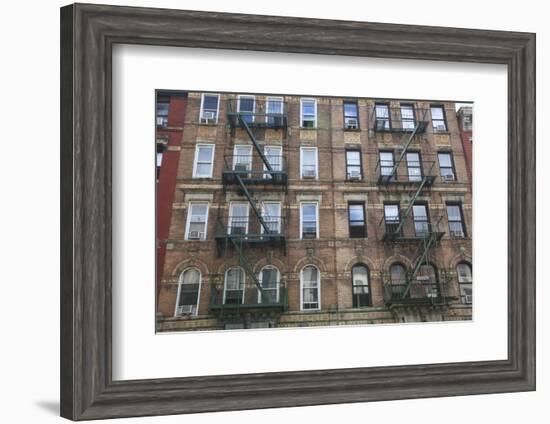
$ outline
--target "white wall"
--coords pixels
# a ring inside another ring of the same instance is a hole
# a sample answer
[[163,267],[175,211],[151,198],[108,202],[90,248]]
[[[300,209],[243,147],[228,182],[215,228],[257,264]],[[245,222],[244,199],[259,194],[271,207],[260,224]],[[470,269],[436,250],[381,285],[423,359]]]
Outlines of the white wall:
[[[59,64],[59,8],[64,2],[50,1],[9,2],[3,6],[1,91],[2,116],[0,181],[2,197],[0,281],[5,291],[1,297],[2,353],[0,363],[0,377],[3,399],[2,422],[62,422],[57,415],[59,385],[58,380],[58,316],[59,300],[58,291],[59,138],[58,134]],[[544,215],[548,215],[550,204],[544,197],[544,188],[550,176],[550,167],[539,166],[538,174],[538,314],[538,392],[532,393],[478,396],[390,402],[195,415],[185,417],[186,423],[213,423],[221,419],[228,422],[253,423],[257,422],[304,421],[330,422],[351,420],[392,422],[405,419],[410,423],[460,423],[490,415],[491,421],[506,424],[534,418],[534,422],[544,422],[550,411],[548,406],[550,374],[543,345],[549,341],[547,327],[550,315],[548,306],[543,310],[545,290],[542,286],[549,275],[541,267],[548,254],[543,249],[543,241],[550,238],[548,225],[543,226]],[[544,62],[549,60],[550,50],[545,43],[550,36],[543,3],[530,0],[519,2],[502,1],[498,3],[463,0],[454,4],[435,1],[360,2],[349,0],[334,2],[301,2],[282,0],[260,3],[252,0],[170,1],[128,1],[109,1],[114,4],[326,18],[537,32],[538,160],[550,153],[548,146],[543,146],[544,105],[550,103],[550,91],[542,82]],[[183,417],[173,416],[152,419],[146,418],[140,422],[181,422]]]

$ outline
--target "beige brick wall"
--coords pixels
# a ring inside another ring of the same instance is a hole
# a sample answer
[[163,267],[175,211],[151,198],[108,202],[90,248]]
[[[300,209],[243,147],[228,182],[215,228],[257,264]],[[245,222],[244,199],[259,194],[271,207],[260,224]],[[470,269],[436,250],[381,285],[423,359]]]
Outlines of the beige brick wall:
[[[328,316],[331,309],[343,310],[352,307],[351,268],[356,263],[367,264],[370,274],[372,307],[362,311],[351,312],[338,322],[361,323],[389,322],[396,317],[384,306],[382,277],[393,261],[413,263],[417,248],[413,246],[390,246],[382,243],[380,223],[383,216],[382,204],[386,200],[400,201],[402,205],[408,204],[409,192],[397,189],[390,193],[378,190],[376,169],[379,149],[398,149],[403,142],[402,135],[375,133],[369,129],[373,99],[359,99],[360,131],[343,131],[342,99],[318,98],[318,130],[300,130],[299,97],[286,96],[289,130],[256,130],[259,143],[282,144],[289,178],[288,193],[273,194],[283,199],[284,214],[288,214],[288,238],[286,255],[278,248],[260,248],[247,250],[247,259],[258,273],[268,257],[279,269],[289,294],[289,312],[281,318],[281,325],[295,325],[308,320],[327,323],[335,319]],[[228,129],[226,114],[226,99],[233,96],[222,93],[218,125],[199,125],[200,93],[190,93],[182,140],[177,186],[158,306],[159,313],[168,318],[174,314],[179,274],[190,265],[198,268],[202,275],[199,310],[199,318],[190,320],[178,319],[163,321],[161,329],[170,330],[178,328],[216,328],[215,320],[209,317],[210,288],[212,284],[223,284],[223,272],[230,266],[238,264],[238,257],[230,250],[218,256],[213,236],[218,215],[227,211],[227,194],[222,191],[221,177],[225,155],[231,155],[235,144],[247,143],[246,136],[237,131],[233,133]],[[452,150],[457,181],[450,183],[437,182],[423,197],[428,203],[431,216],[443,215],[442,224],[447,229],[445,201],[462,200],[467,233],[471,236],[471,191],[453,102],[445,104],[448,134],[433,134],[430,129],[412,145],[420,152],[424,162],[436,161],[433,171],[438,175],[437,152],[442,149]],[[430,260],[442,274],[446,273],[458,294],[456,277],[453,273],[457,262],[464,260],[471,261],[471,240],[452,240],[445,236],[432,253]],[[211,195],[207,241],[184,241],[189,195],[206,194]],[[321,312],[300,314],[300,271],[309,262],[321,268]],[[299,239],[299,199],[312,195],[320,196],[320,239],[304,241]],[[366,198],[367,239],[349,239],[347,201],[358,198]],[[199,141],[215,144],[213,179],[192,179],[195,146]],[[318,147],[319,180],[300,180],[300,146],[314,146]],[[361,146],[363,181],[345,182],[345,146]],[[449,319],[459,319],[471,316],[471,308],[459,308],[459,312],[447,313]],[[417,102],[417,107],[428,106]],[[362,315],[353,317],[353,312]]]

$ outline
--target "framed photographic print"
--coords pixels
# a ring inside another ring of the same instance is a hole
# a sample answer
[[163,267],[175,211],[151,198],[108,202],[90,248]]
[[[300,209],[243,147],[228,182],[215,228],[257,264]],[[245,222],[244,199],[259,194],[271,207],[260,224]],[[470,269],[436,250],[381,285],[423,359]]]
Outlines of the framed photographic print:
[[61,9],[61,187],[62,191],[61,276],[61,415],[76,420],[535,390],[535,129],[535,39],[534,34],[326,20],[76,4]]

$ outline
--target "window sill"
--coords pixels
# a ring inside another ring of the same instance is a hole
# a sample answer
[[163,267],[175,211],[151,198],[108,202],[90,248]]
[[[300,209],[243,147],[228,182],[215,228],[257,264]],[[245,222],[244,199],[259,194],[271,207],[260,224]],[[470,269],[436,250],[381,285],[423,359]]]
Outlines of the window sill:
[[361,128],[352,129],[350,128],[343,128],[343,131],[346,132],[361,132]]

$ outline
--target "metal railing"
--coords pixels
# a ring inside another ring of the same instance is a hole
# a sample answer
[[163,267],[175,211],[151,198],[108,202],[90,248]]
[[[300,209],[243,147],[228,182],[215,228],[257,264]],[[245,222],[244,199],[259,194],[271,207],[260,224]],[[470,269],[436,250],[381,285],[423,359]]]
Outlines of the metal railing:
[[282,216],[261,215],[267,230],[255,214],[251,214],[247,216],[239,216],[228,214],[224,214],[218,218],[216,227],[215,236],[217,238],[233,237],[238,239],[243,238],[252,241],[268,241],[272,239],[284,238],[286,233],[286,219]]
[[422,281],[413,281],[407,292],[407,284],[405,280],[384,283],[384,301],[387,303],[445,303],[456,299],[456,295],[453,291],[450,284],[444,282]]
[[433,236],[441,238],[444,233],[444,228],[441,223],[444,216],[433,216],[428,219],[416,219],[412,216],[406,217],[402,215],[402,210],[400,210],[400,217],[389,217],[383,216],[379,224],[380,232],[382,240],[421,240]]
[[375,171],[377,175],[379,184],[420,184],[425,177],[432,182],[435,180],[435,161],[412,161],[402,160],[399,166],[395,167],[395,162],[392,160],[384,160],[378,159]]
[[369,127],[376,132],[397,132],[402,133],[413,132],[418,124],[420,124],[417,133],[421,133],[425,132],[429,121],[428,109],[420,109],[406,106],[400,107],[380,107],[374,106],[369,115]]
[[287,308],[288,301],[287,290],[284,283],[280,282],[270,286],[262,286],[262,292],[253,284],[245,284],[241,289],[224,290],[224,285],[211,287],[210,309],[229,309],[262,308],[271,308],[283,310]]
[[286,102],[281,100],[257,99],[252,100],[251,96],[242,98],[227,99],[227,112],[230,125],[235,127],[240,125],[239,120],[239,116],[246,122],[249,127],[282,128],[286,128],[288,123],[287,106]]
[[247,182],[263,183],[268,184],[285,184],[287,180],[287,175],[284,155],[264,155],[271,167],[271,171],[267,169],[266,165],[259,156],[250,154],[251,155],[225,155],[224,162],[223,176],[226,183],[236,183],[235,175],[238,175]]

